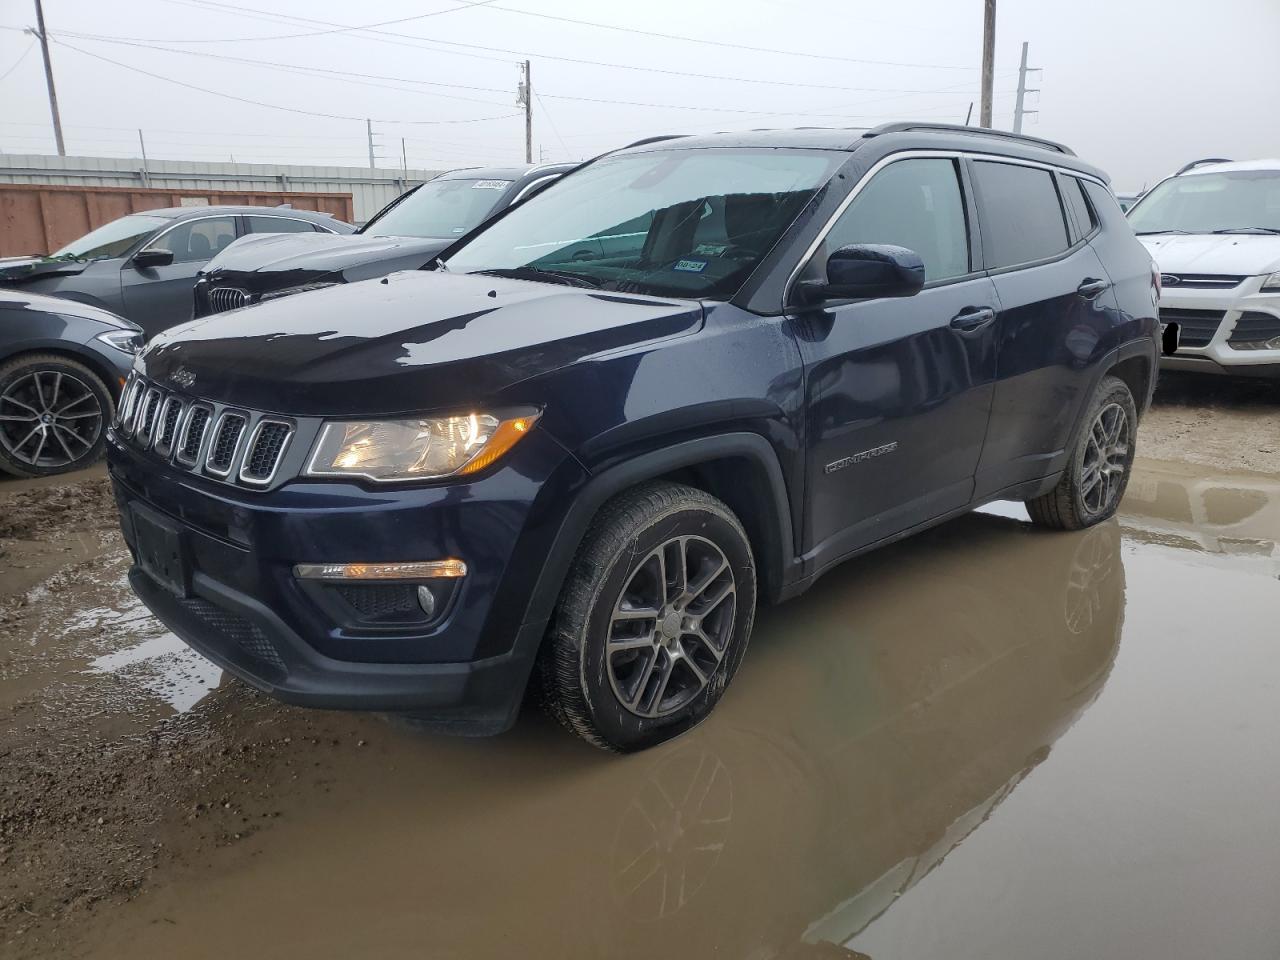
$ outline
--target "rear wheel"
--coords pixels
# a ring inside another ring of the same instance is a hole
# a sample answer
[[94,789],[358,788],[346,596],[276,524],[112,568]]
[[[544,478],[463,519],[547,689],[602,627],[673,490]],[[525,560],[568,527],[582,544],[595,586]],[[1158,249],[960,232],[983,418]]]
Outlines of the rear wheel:
[[686,731],[706,717],[718,701],[745,652],[754,617],[756,581],[750,546],[741,524],[725,504],[701,490],[672,483],[650,483],[608,502],[592,524],[569,573],[539,664],[544,700],[552,714],[567,728],[597,746],[623,752],[646,748]]
[[89,368],[74,360],[53,354],[33,354],[17,358],[0,367],[0,469],[17,476],[36,477],[68,472],[96,462],[103,450],[106,425],[113,412],[113,398],[99,377]]
[[1078,530],[1106,520],[1115,513],[1127,486],[1135,453],[1137,418],[1136,406],[1128,386],[1120,379],[1108,376],[1102,380],[1085,415],[1084,428],[1078,436],[1062,478],[1054,489],[1026,504],[1031,519],[1037,524],[1055,529]]

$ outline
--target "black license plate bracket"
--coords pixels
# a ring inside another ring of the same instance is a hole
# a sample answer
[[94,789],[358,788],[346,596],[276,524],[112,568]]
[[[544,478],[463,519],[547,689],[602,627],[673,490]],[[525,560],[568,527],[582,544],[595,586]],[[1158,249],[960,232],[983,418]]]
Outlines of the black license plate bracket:
[[143,571],[168,591],[181,598],[190,597],[190,570],[182,531],[160,514],[143,505],[135,503],[130,507],[138,562]]

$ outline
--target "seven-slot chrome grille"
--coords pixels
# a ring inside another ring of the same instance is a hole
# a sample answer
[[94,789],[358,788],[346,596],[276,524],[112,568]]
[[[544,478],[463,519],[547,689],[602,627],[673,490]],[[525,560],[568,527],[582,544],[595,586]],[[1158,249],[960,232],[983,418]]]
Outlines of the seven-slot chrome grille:
[[117,432],[130,443],[180,467],[228,483],[265,487],[273,481],[298,428],[294,421],[237,407],[218,405],[165,390],[134,373],[125,385],[115,426]]
[[215,313],[230,311],[248,305],[250,297],[247,291],[239,288],[231,287],[216,287],[209,290],[209,300],[211,309]]

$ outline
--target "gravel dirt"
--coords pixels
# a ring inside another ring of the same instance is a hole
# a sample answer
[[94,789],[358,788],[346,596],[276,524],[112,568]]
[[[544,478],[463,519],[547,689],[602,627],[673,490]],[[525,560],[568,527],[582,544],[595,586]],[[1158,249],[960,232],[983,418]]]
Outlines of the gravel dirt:
[[[290,813],[281,795],[321,795],[329,789],[336,769],[359,767],[362,748],[392,730],[384,718],[286,709],[239,683],[227,682],[149,616],[126,587],[127,560],[105,472],[101,468],[51,481],[0,481],[0,958],[78,956],[85,924],[105,910],[207,867],[227,849],[261,833]],[[1280,474],[1280,384],[1166,374],[1139,435],[1139,457],[1222,471]]]

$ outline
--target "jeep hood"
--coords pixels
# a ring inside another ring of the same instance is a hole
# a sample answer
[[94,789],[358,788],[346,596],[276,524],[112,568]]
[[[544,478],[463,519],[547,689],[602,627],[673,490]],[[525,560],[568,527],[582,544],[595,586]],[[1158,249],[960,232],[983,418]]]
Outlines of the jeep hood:
[[[546,283],[437,272],[406,271],[383,278],[304,293],[241,310],[191,321],[155,336],[138,363],[144,375],[195,396],[283,414],[345,416],[406,414],[467,406],[488,400],[517,383],[594,355],[694,331],[703,322],[700,302],[620,294]],[[543,397],[506,395],[503,402],[537,403]]]
[[440,238],[413,238],[307,233],[250,235],[242,238],[227,247],[204,268],[205,275],[221,270],[249,273],[304,271],[308,274],[322,274],[381,260],[390,260],[421,253],[424,264],[454,241]]
[[1139,237],[1163,273],[1176,274],[1183,273],[1251,276],[1270,273],[1280,269],[1280,235],[1216,234],[1201,234],[1179,235],[1174,234]]
[[0,258],[0,285],[15,285],[39,278],[62,275],[73,275],[81,273],[91,264],[89,260],[72,260],[56,259],[44,256],[28,256],[22,257]]

